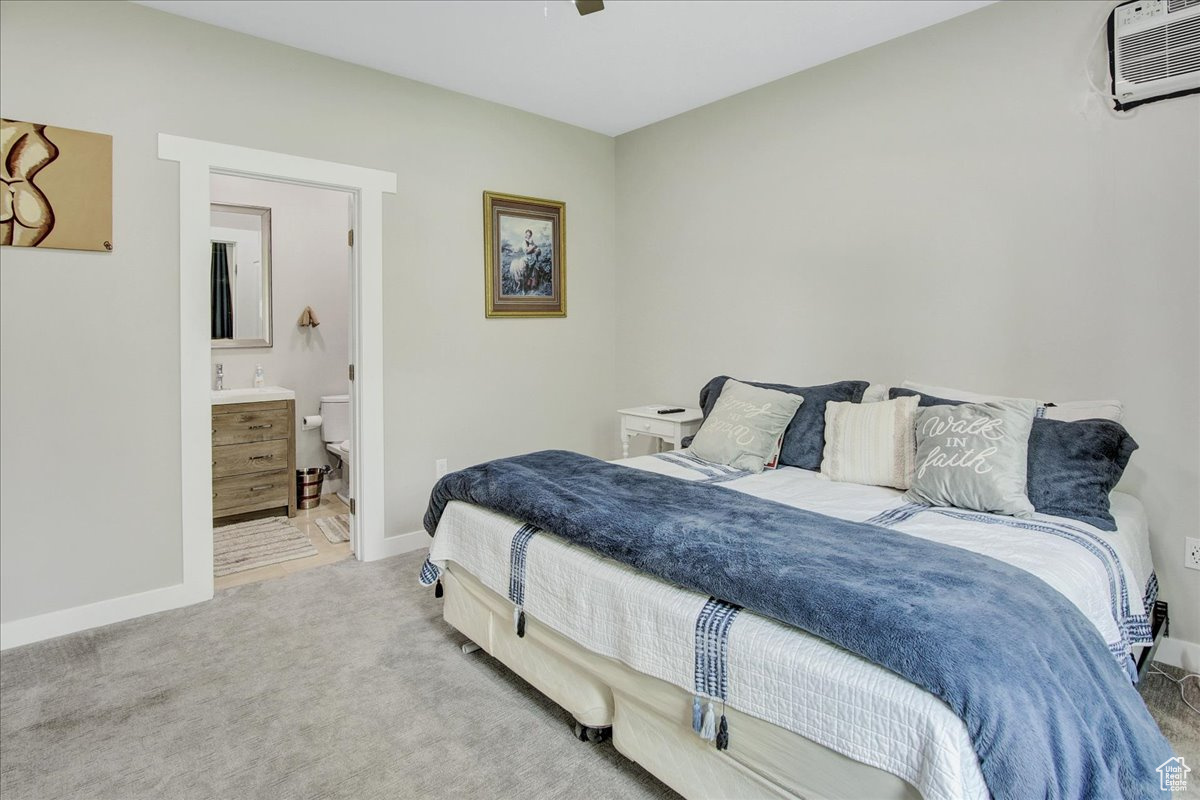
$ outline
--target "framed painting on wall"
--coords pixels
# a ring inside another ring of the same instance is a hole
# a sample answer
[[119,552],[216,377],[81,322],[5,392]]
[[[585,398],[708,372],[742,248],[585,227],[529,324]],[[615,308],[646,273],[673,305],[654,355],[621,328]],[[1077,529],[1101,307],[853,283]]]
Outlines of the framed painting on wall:
[[112,251],[112,137],[108,135],[0,118],[0,157],[2,161],[0,227],[0,244],[11,246],[100,251]]
[[566,317],[565,254],[565,202],[484,191],[485,284],[485,313],[487,317]]

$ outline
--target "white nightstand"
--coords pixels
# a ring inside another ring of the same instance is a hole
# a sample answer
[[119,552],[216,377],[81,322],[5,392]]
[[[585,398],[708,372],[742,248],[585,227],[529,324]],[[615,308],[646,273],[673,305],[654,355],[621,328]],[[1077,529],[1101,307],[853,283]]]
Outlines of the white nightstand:
[[656,414],[659,409],[678,407],[662,405],[650,405],[618,410],[621,420],[621,436],[624,458],[629,457],[629,442],[633,435],[644,435],[656,437],[665,442],[671,443],[675,449],[680,449],[682,439],[695,434],[703,421],[702,410],[697,408],[687,408],[680,412],[669,414]]

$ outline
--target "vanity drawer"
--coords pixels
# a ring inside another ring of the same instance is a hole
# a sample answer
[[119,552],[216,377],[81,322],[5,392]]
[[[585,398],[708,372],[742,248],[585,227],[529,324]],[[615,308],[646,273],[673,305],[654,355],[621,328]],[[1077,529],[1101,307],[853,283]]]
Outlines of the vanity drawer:
[[288,468],[288,439],[212,447],[213,465],[212,471],[215,478]]
[[290,412],[287,408],[277,409],[248,410],[229,413],[213,413],[212,418],[212,445],[219,446],[288,438],[290,430]]
[[246,512],[289,505],[289,470],[280,470],[213,479],[213,517],[226,516],[232,513]]

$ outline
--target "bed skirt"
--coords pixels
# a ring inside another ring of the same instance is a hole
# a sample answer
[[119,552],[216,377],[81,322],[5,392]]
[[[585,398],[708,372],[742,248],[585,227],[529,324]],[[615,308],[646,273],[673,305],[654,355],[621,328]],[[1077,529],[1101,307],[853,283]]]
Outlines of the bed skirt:
[[853,760],[797,734],[729,708],[725,712],[738,741],[730,750],[720,751],[698,738],[691,727],[692,696],[675,686],[635,671],[619,661],[589,651],[531,618],[527,618],[524,638],[518,638],[512,625],[512,604],[487,588],[460,565],[450,562],[440,578],[444,588],[444,617],[447,622],[588,727],[611,727],[615,747],[686,798],[878,798],[882,800],[914,800],[921,796],[914,787],[894,775]]

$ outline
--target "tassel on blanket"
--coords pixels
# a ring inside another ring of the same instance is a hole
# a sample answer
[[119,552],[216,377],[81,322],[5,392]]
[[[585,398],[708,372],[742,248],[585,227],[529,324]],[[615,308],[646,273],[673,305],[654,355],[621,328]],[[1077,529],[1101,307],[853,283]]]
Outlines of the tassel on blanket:
[[728,750],[729,736],[727,718],[722,712],[715,741],[717,750]]
[[700,698],[697,694],[693,699],[692,716],[692,726],[695,733],[700,734],[702,727],[702,712]]
[[419,584],[426,587],[434,585],[440,579],[441,569],[434,564],[428,557],[422,564],[419,576]]
[[525,634],[525,615],[521,606],[514,606],[513,619],[514,617],[514,626],[516,634],[519,638],[523,638]]
[[716,725],[714,705],[710,700],[706,708],[700,733],[701,738],[707,741],[714,741],[716,734]]
[[435,598],[442,598],[444,593],[443,587],[441,582],[442,581],[438,580],[435,585]]

